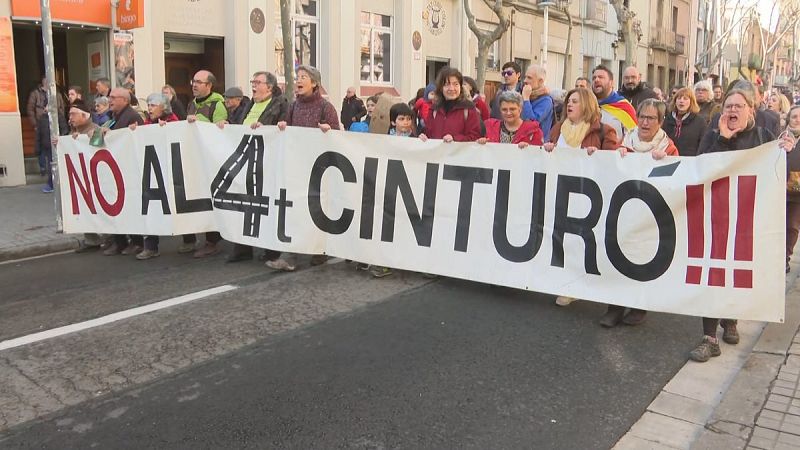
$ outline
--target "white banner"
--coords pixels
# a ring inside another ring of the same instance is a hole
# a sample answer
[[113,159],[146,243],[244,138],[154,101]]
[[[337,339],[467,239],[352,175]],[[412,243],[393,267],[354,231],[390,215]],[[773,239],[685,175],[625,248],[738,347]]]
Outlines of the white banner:
[[90,147],[86,136],[59,139],[58,153],[65,232],[172,235],[218,230],[226,240],[271,249],[311,254],[322,253],[363,262],[656,311],[699,316],[782,321],[784,314],[785,156],[774,142],[751,150],[654,161],[651,156],[600,151],[589,157],[584,152],[558,149],[549,154],[536,146],[521,150],[512,145],[459,143],[333,131],[325,134],[316,129],[263,127],[257,130],[230,125],[221,130],[211,124],[179,122],[108,133],[105,148]]

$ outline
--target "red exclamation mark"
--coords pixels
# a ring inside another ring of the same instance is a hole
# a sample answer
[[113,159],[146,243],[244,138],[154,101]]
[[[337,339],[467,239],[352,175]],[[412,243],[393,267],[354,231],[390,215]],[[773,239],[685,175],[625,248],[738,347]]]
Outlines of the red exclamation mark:
[[[729,229],[729,206],[730,178],[726,177],[712,182],[711,209],[711,229],[712,233],[711,252],[711,258],[716,259],[725,260],[727,255],[727,245]],[[709,286],[725,286],[725,268],[713,267],[709,269],[709,277],[708,282]]]
[[[756,189],[756,176],[738,176],[738,200],[734,255],[735,261],[745,261],[752,262],[753,258],[753,240],[754,218],[754,209]],[[735,288],[752,288],[752,270],[740,269],[734,269],[733,274]]]
[[[686,196],[688,239],[688,258],[703,258],[704,248],[704,185],[691,185],[686,187]],[[702,266],[688,265],[686,273],[686,283],[699,285],[701,281],[702,271]]]

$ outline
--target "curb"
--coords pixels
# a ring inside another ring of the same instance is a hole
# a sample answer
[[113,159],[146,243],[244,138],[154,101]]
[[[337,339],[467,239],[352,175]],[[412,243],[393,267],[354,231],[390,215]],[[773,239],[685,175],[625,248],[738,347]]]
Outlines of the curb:
[[742,449],[746,447],[755,427],[755,422],[765,403],[772,384],[786,360],[795,334],[800,326],[800,304],[797,300],[798,267],[793,262],[791,274],[786,278],[786,315],[784,323],[771,323],[740,321],[739,326],[741,341],[737,346],[723,345],[723,355],[703,364],[688,361],[662,389],[640,418],[616,444],[612,449],[619,450],[647,448],[654,449]]
[[41,256],[53,253],[76,249],[78,246],[78,240],[73,237],[64,237],[64,238],[38,243],[8,248],[0,249],[0,262],[4,262],[13,260]]

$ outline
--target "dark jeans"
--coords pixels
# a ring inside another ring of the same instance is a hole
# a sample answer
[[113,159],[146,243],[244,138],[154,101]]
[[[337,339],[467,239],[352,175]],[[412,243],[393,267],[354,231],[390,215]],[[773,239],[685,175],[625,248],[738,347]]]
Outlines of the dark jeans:
[[794,248],[797,242],[800,231],[800,202],[787,201],[786,210],[786,262],[788,264]]
[[52,157],[52,146],[45,146],[41,149],[40,158],[40,169],[41,167],[42,156],[44,159],[44,169],[47,174],[47,185],[51,188],[53,188],[53,172],[51,167]]
[[[215,244],[222,240],[220,233],[216,232],[206,232],[205,235],[206,241],[210,243]],[[197,242],[196,235],[193,234],[189,235],[184,235],[184,243],[193,243]]]
[[49,167],[47,163],[46,156],[47,152],[45,150],[46,145],[40,138],[38,130],[35,130],[35,148],[38,158],[38,162],[41,174],[44,174]]
[[[159,236],[146,236],[144,239],[144,248],[149,250],[158,251],[159,248],[160,238]],[[187,235],[182,235],[183,243],[196,243],[196,236],[193,234],[189,234]]]

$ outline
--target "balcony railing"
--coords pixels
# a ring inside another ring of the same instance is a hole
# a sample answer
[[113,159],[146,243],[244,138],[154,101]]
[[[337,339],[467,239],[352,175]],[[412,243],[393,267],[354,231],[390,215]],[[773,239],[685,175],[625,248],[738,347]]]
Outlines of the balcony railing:
[[650,27],[650,47],[653,48],[665,50],[671,53],[680,54],[685,54],[685,43],[686,39],[685,35],[679,34],[668,29],[660,27]]

